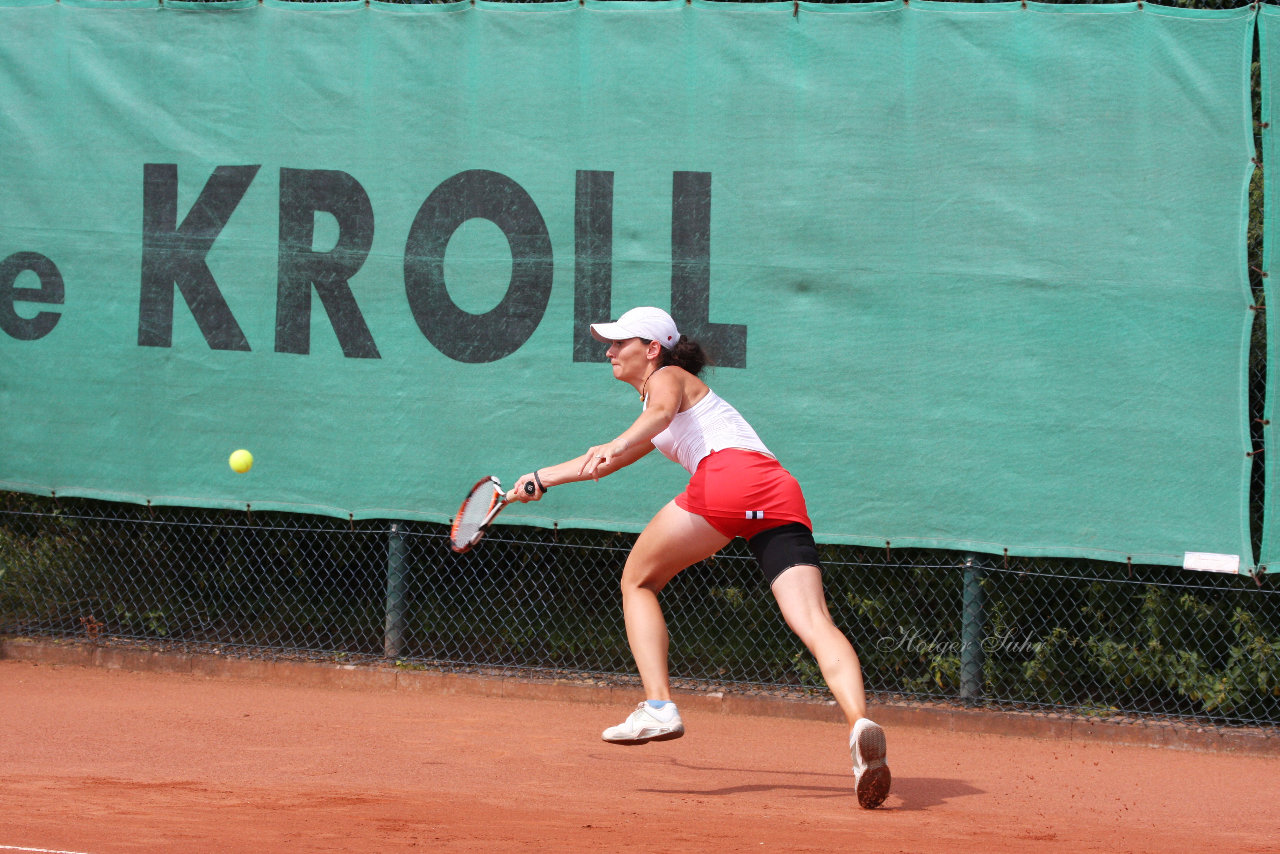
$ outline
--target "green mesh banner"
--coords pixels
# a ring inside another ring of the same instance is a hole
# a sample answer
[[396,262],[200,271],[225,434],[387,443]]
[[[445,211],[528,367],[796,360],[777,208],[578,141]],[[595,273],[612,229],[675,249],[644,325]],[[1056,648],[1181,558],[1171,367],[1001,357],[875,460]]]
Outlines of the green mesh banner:
[[[1277,212],[1280,208],[1280,197],[1275,179],[1269,177],[1264,184],[1263,270],[1269,274],[1263,280],[1266,306],[1271,309],[1266,315],[1268,381],[1263,430],[1264,448],[1280,449],[1280,415],[1277,411],[1277,372],[1280,368],[1280,317],[1276,315],[1280,300],[1272,272],[1280,237],[1277,231]],[[1262,153],[1264,163],[1280,163],[1280,156],[1274,124],[1278,113],[1275,99],[1280,92],[1280,10],[1263,5],[1258,23],[1261,73]],[[1263,455],[1265,475],[1264,515],[1259,564],[1270,569],[1280,565],[1280,500],[1280,458],[1275,450]]]
[[[1250,315],[1242,239],[1253,150],[1247,89],[1254,11],[1190,11],[1145,5],[654,3],[457,4],[10,2],[0,5],[0,488],[138,501],[445,521],[479,476],[511,478],[616,436],[639,411],[635,392],[615,381],[585,326],[641,303],[663,306],[718,356],[709,383],[739,407],[805,487],[819,540],[1182,564],[1187,553],[1234,556],[1250,567],[1244,381]],[[503,520],[637,531],[684,483],[684,471],[655,454],[614,479],[560,489]],[[231,472],[226,456],[242,446],[257,457],[249,474]]]

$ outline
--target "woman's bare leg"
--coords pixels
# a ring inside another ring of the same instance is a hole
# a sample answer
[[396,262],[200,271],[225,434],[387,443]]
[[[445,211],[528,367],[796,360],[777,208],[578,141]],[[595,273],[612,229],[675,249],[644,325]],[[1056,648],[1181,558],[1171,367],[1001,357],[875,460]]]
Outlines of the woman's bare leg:
[[850,727],[849,747],[854,766],[857,799],[863,808],[879,807],[888,796],[892,777],[886,761],[886,745],[883,730],[866,717],[866,703],[860,662],[852,645],[831,619],[819,568],[812,565],[798,565],[786,569],[773,583],[772,590],[786,621],[814,655],[830,691],[842,710]]
[[630,647],[645,690],[645,698],[651,700],[670,700],[668,668],[668,633],[658,594],[674,576],[687,567],[711,556],[727,545],[730,539],[717,531],[700,516],[687,512],[671,501],[657,513],[638,538],[626,561],[621,580],[624,617]]
[[866,717],[866,703],[860,662],[854,648],[842,631],[835,625],[828,608],[819,567],[799,564],[786,570],[773,582],[772,592],[787,623],[814,656],[830,691],[844,714],[851,730],[858,719]]

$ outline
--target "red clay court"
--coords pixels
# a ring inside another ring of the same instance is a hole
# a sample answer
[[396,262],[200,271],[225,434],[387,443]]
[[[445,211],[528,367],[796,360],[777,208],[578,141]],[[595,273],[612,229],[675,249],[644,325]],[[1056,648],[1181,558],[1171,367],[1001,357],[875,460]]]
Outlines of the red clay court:
[[779,703],[682,698],[687,737],[633,748],[605,745],[598,732],[621,719],[636,700],[632,692],[354,668],[139,654],[114,657],[83,648],[0,643],[0,688],[6,722],[0,744],[0,851],[52,851],[90,854],[463,851],[812,852],[1280,852],[1280,753],[1273,738],[1250,741],[1185,730],[1163,738],[1185,749],[1121,743],[1155,737],[1149,727],[1023,724],[1024,736],[957,731],[965,726],[1016,726],[1019,720],[993,714],[961,719],[882,707],[874,712],[888,732],[894,788],[884,808],[867,812],[856,807],[843,727],[811,706],[790,717]]

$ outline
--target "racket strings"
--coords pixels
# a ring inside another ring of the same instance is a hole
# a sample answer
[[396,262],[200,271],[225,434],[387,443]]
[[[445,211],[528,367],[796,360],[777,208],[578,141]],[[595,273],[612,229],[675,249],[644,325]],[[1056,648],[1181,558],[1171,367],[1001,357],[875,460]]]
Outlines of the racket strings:
[[480,531],[489,513],[498,502],[500,492],[492,482],[486,481],[476,486],[461,506],[455,519],[452,532],[453,543],[457,546],[469,545]]

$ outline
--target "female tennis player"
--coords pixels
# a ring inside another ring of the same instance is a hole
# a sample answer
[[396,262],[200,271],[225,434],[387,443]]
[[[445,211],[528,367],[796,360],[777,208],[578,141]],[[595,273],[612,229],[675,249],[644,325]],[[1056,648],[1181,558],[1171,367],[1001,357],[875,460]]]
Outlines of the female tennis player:
[[715,554],[737,536],[745,537],[788,624],[814,655],[828,686],[849,723],[856,793],[861,807],[874,809],[886,799],[891,784],[884,731],[867,717],[860,662],[852,645],[832,620],[826,602],[816,545],[801,489],[739,413],[697,377],[708,360],[699,344],[681,335],[671,317],[659,308],[639,307],[626,312],[617,321],[592,324],[592,336],[609,345],[607,353],[615,378],[636,388],[641,400],[642,414],[614,440],[593,447],[579,457],[523,475],[508,494],[509,500],[534,501],[555,485],[604,477],[634,462],[656,448],[692,473],[686,490],[659,511],[640,534],[625,563],[621,582],[626,633],[647,697],[623,723],[603,731],[604,741],[629,745],[678,738],[685,732],[681,717],[671,698],[668,670],[668,631],[657,595],[678,572]]

